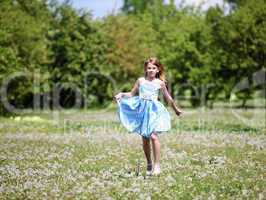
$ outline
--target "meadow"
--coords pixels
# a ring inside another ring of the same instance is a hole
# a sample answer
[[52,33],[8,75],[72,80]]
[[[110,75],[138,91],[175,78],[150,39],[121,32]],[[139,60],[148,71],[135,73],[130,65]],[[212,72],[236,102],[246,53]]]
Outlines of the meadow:
[[0,118],[0,199],[132,199],[227,199],[266,199],[266,140],[265,109],[241,109],[217,108],[212,110],[201,108],[197,109],[184,109],[184,115],[178,119],[172,111],[172,130],[158,136],[161,143],[161,167],[162,173],[158,176],[145,177],[145,171],[146,165],[142,148],[141,137],[133,133],[129,133],[120,125],[115,109],[101,110],[73,110],[36,112],[10,117]]

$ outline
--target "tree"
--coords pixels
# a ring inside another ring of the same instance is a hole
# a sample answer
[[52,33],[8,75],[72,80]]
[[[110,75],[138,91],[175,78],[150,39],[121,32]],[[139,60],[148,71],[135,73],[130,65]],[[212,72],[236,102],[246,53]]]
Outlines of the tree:
[[[233,88],[244,79],[248,78],[252,84],[252,74],[265,67],[265,37],[266,33],[265,24],[262,19],[266,16],[265,10],[266,6],[264,1],[257,2],[249,1],[235,1],[239,6],[228,16],[217,15],[213,9],[208,10],[207,21],[212,27],[214,42],[212,45],[217,48],[216,54],[216,58],[220,64],[218,71],[221,80],[220,84],[225,92],[226,99],[229,99]],[[243,99],[242,106],[245,106],[247,99],[251,98],[255,88],[250,87],[238,93],[239,98]]]
[[[22,77],[12,80],[12,84],[9,85],[7,97],[3,97],[2,101],[10,101],[15,105],[20,107],[27,106],[31,106],[33,102],[33,93],[38,92],[30,83],[32,83],[34,75],[34,71],[37,69],[43,72],[47,69],[46,67],[49,62],[49,50],[47,47],[46,32],[49,27],[49,12],[46,6],[46,1],[13,1],[9,0],[7,1],[2,1],[0,8],[0,50],[1,54],[0,61],[0,67],[1,75],[0,80],[2,85],[4,80],[7,80],[12,74],[19,73],[25,73],[28,75],[22,79]],[[2,105],[0,110],[6,111]],[[43,82],[47,80],[39,80]]]
[[104,31],[109,41],[108,60],[108,68],[112,70],[111,74],[120,84],[125,83],[129,83],[124,85],[121,89],[126,90],[131,89],[132,85],[136,79],[138,77],[143,74],[144,70],[144,61],[149,57],[155,54],[157,46],[156,35],[156,31],[152,28],[151,23],[151,19],[147,16],[142,16],[142,18],[135,16],[111,16],[106,19],[104,26]]

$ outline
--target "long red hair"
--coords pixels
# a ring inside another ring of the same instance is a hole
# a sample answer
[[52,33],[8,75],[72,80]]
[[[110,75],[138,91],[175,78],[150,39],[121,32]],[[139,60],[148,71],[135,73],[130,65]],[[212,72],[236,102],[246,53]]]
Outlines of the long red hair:
[[149,63],[150,63],[158,67],[159,72],[156,74],[156,78],[158,78],[163,81],[166,82],[165,76],[165,72],[164,67],[156,57],[151,57],[145,61],[144,64],[145,76],[146,78],[146,72],[148,64]]

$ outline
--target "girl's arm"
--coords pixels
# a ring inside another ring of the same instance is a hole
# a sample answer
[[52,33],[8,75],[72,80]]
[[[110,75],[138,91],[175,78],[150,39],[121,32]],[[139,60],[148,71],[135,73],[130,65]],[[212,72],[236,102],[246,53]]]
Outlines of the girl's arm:
[[165,82],[161,82],[161,90],[164,96],[167,100],[168,104],[170,104],[173,109],[178,116],[182,114],[182,112],[176,105],[173,99],[169,93],[166,87]]
[[121,92],[116,95],[115,96],[116,100],[120,100],[120,98],[125,97],[132,97],[137,93],[139,85],[139,79],[135,82],[134,86],[130,92]]

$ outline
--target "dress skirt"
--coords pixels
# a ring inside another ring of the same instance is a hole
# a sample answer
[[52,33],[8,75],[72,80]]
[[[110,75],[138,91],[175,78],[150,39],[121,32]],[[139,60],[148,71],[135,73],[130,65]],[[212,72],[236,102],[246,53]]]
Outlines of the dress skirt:
[[120,120],[123,125],[129,132],[133,132],[145,137],[149,139],[152,133],[159,133],[164,132],[170,130],[171,126],[171,121],[169,113],[162,103],[157,100],[145,99],[138,96],[134,96],[129,98],[121,98],[118,102],[118,107],[117,112]]

